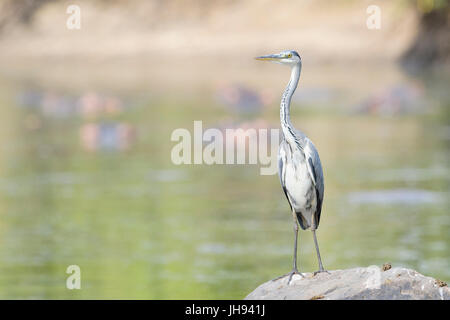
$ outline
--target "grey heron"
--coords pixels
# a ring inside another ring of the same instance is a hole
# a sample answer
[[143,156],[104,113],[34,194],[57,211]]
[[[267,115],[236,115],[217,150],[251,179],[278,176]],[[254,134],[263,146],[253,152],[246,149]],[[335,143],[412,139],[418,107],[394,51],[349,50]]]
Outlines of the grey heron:
[[278,158],[278,172],[281,185],[290,207],[294,222],[294,232],[295,236],[293,260],[293,270],[282,277],[289,276],[289,284],[294,274],[302,275],[297,268],[297,258],[298,224],[304,230],[311,228],[315,245],[319,266],[319,270],[314,273],[325,272],[320,255],[316,234],[320,219],[324,194],[324,181],[322,167],[318,152],[311,140],[302,132],[294,128],[290,120],[290,104],[293,94],[297,87],[302,67],[302,59],[296,51],[289,50],[274,54],[257,57],[256,60],[271,61],[291,67],[291,76],[288,84],[282,96],[280,108],[280,119],[282,131],[282,139],[279,147]]

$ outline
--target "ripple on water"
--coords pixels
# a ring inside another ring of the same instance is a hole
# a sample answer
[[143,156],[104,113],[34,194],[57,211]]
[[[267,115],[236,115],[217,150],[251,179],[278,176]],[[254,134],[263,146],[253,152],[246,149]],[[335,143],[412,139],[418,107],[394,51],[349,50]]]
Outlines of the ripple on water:
[[435,165],[427,168],[418,168],[408,167],[393,169],[379,170],[367,172],[363,176],[373,181],[389,182],[392,181],[405,181],[410,182],[427,181],[435,179],[441,179],[450,180],[450,171],[447,167]]
[[188,176],[186,172],[186,171],[178,169],[179,170],[164,169],[166,170],[151,170],[149,176],[151,180],[154,180],[160,182],[173,182],[185,180]]
[[445,196],[440,192],[436,192],[420,189],[390,189],[386,190],[366,191],[350,192],[348,195],[348,203],[357,205],[366,204],[392,205],[398,204],[407,205],[432,204],[441,203]]

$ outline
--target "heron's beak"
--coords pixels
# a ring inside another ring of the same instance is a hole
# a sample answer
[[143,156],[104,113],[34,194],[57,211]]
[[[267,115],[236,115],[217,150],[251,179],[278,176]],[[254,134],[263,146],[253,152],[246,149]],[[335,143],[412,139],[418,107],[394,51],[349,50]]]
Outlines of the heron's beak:
[[282,55],[278,54],[272,54],[270,55],[260,56],[255,58],[256,60],[267,61],[279,61],[284,58]]

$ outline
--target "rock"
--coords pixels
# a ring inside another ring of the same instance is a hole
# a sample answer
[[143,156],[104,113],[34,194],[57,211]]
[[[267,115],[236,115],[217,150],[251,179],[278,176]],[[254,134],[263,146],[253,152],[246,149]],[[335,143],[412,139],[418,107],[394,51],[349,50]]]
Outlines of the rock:
[[277,280],[271,280],[261,285],[247,296],[245,300],[283,300],[315,300],[338,299],[348,300],[352,299],[383,300],[421,300],[425,299],[438,300],[450,300],[450,290],[445,282],[421,274],[414,270],[400,267],[392,268],[380,268],[376,265],[365,268],[360,267],[351,269],[329,271],[329,273],[321,273],[314,275],[310,273],[303,273],[304,277],[295,274],[289,285],[287,276]]

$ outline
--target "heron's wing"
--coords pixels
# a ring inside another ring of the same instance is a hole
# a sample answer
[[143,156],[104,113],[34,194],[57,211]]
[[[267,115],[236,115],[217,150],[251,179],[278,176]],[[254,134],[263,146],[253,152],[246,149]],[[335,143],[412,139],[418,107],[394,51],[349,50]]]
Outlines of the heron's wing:
[[316,214],[317,218],[316,227],[319,224],[322,206],[324,193],[324,182],[322,166],[318,152],[313,143],[308,139],[305,148],[304,147],[305,153],[305,158],[308,168],[308,170],[315,187],[317,199],[317,210]]

